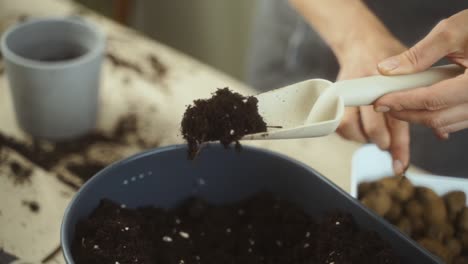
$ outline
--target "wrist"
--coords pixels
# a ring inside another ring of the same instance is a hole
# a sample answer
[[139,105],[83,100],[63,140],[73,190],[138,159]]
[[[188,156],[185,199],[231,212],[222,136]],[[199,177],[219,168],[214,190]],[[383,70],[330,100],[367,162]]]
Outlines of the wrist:
[[388,50],[395,50],[399,52],[405,47],[396,39],[392,35],[383,24],[368,8],[362,0],[288,0],[292,5],[309,23],[332,49],[342,66],[345,61],[367,59],[363,62],[370,63],[372,59],[378,57],[382,59],[388,54]]
[[[398,54],[406,49],[404,45],[389,32],[385,32],[372,30],[368,30],[354,33],[350,31],[344,39],[330,46],[334,53],[340,65],[341,66],[347,63],[351,60],[361,60],[367,63],[378,63],[379,61],[391,56]],[[368,60],[376,60],[374,61],[370,61]]]

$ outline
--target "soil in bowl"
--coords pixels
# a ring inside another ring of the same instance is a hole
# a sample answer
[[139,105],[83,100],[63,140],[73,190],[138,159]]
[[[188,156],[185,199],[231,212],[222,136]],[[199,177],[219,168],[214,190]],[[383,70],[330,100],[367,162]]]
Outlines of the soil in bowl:
[[339,212],[331,213],[320,220],[309,216],[297,207],[268,193],[262,193],[248,199],[229,205],[212,205],[201,199],[193,198],[187,200],[174,209],[167,210],[153,207],[130,209],[108,200],[103,200],[90,216],[77,224],[72,247],[72,254],[76,264],[119,263],[134,263],[183,264],[196,263],[211,264],[230,263],[235,264],[266,263],[270,264],[301,263],[400,263],[391,247],[374,232],[359,229],[350,214]]
[[193,104],[188,106],[184,114],[181,126],[182,134],[189,146],[188,150],[189,159],[194,159],[199,151],[200,145],[204,142],[219,140],[226,148],[235,141],[237,149],[240,149],[239,141],[244,135],[249,134],[263,132],[267,131],[267,126],[263,119],[258,112],[258,100],[254,97],[245,97],[238,93],[233,92],[227,88],[223,88],[216,91],[211,98],[203,100],[195,100]]

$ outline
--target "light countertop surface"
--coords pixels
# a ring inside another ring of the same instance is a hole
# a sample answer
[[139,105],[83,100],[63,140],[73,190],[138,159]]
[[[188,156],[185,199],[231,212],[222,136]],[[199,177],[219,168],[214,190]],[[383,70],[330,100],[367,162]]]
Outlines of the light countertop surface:
[[[107,162],[122,158],[148,148],[183,143],[179,131],[180,121],[185,107],[195,99],[208,97],[217,88],[227,87],[246,95],[256,94],[254,90],[222,73],[156,41],[147,38],[137,32],[117,24],[104,17],[77,6],[72,2],[61,0],[43,0],[39,1],[19,0],[12,1],[0,0],[0,32],[24,18],[55,16],[79,15],[99,26],[107,35],[107,55],[104,63],[100,96],[100,110],[98,131],[110,132],[121,117],[131,114],[137,117],[137,135],[130,135],[118,146],[106,146],[98,142],[92,144],[84,151],[90,153],[108,150],[114,154]],[[19,256],[24,259],[40,261],[59,247],[59,234],[62,215],[76,188],[63,183],[63,177],[76,186],[82,185],[81,180],[72,172],[66,169],[68,164],[81,161],[81,153],[69,152],[50,168],[45,168],[13,148],[3,145],[0,140],[0,248]],[[351,156],[360,145],[343,140],[335,134],[324,138],[296,140],[245,142],[245,144],[262,147],[285,154],[305,163],[314,168],[346,191],[350,189]],[[16,123],[9,89],[3,64],[0,59],[0,134],[13,138],[22,144],[31,144],[31,139],[20,130]],[[13,161],[32,169],[30,180],[24,183],[15,183],[10,166]],[[38,212],[32,212],[22,201],[37,201],[40,207]],[[62,256],[58,253],[46,263],[64,263]],[[142,138],[146,143],[142,144],[135,137]]]

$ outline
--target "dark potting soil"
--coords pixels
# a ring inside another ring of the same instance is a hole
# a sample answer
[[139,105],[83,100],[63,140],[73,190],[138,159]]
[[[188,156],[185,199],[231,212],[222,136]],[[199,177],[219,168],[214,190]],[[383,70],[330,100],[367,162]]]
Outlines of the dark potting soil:
[[109,52],[105,54],[107,55],[106,56],[115,67],[120,67],[129,69],[139,74],[143,74],[143,71],[141,67],[137,64],[131,62],[118,56],[118,55],[114,53]]
[[147,57],[153,69],[156,76],[160,78],[163,78],[166,74],[168,70],[166,66],[154,55],[153,54],[149,54]]
[[75,175],[79,175],[84,181],[86,181],[96,174],[96,173],[100,171],[106,167],[107,166],[101,163],[90,161],[89,161],[83,164],[69,164],[65,167]]
[[114,52],[108,51],[106,54],[106,58],[111,62],[114,67],[119,68],[124,68],[132,71],[136,73],[141,76],[144,76],[153,80],[163,80],[166,75],[168,71],[168,67],[164,64],[161,61],[155,54],[149,53],[145,56],[145,58],[150,67],[150,70],[137,63],[130,61]]
[[40,205],[35,201],[29,201],[23,200],[22,203],[23,205],[28,207],[30,211],[34,213],[38,213],[40,209]]
[[108,200],[102,200],[100,204],[88,218],[81,221],[77,225],[72,247],[72,254],[77,264],[128,263],[189,264],[193,263],[214,264],[255,264],[266,263],[270,264],[341,263],[387,263],[399,263],[399,259],[389,245],[374,232],[359,230],[351,215],[338,212],[327,215],[320,221],[307,215],[300,209],[288,202],[276,198],[269,194],[264,193],[231,205],[217,206],[196,198],[188,199],[175,209],[168,210],[151,207],[135,209],[128,209]]
[[219,140],[226,148],[232,143],[236,142],[236,147],[240,147],[239,141],[244,135],[249,134],[263,132],[267,131],[267,126],[258,112],[258,100],[254,97],[245,97],[238,93],[233,92],[226,88],[216,90],[211,98],[203,100],[195,100],[193,104],[188,106],[184,114],[181,125],[182,135],[188,144],[189,158],[193,160],[199,151],[200,145],[204,142]]
[[23,165],[16,161],[10,161],[8,164],[10,171],[9,178],[13,178],[14,184],[18,184],[20,185],[25,183],[29,183],[31,180],[32,170],[29,166]]
[[[131,113],[120,118],[111,132],[107,133],[99,131],[95,131],[83,137],[66,142],[60,142],[56,143],[40,141],[34,141],[31,143],[20,141],[0,133],[0,151],[5,147],[13,150],[35,165],[47,171],[52,171],[54,167],[66,159],[69,155],[74,154],[84,158],[83,163],[73,163],[69,162],[65,164],[67,170],[78,177],[84,182],[104,167],[108,165],[100,160],[94,160],[88,156],[88,150],[97,144],[105,144],[115,148],[132,144],[142,148],[157,147],[156,143],[151,143],[141,137],[138,133],[138,119],[136,114]],[[11,175],[15,183],[22,183],[28,181],[32,171],[30,167],[18,163],[5,158],[0,158],[0,165],[10,167]],[[62,175],[58,175],[58,179],[64,183],[73,187],[73,183],[69,181]],[[130,142],[128,140],[136,137],[136,142]]]

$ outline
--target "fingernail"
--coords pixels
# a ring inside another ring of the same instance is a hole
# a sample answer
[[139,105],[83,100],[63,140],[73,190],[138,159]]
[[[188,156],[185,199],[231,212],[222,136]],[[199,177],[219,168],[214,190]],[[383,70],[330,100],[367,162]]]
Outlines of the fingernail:
[[379,63],[378,66],[380,69],[386,72],[389,72],[393,70],[399,66],[399,61],[395,58],[389,58]]
[[387,106],[377,106],[375,109],[376,112],[380,112],[384,113],[390,111],[390,108]]
[[403,173],[404,169],[404,167],[401,161],[399,160],[394,160],[393,163],[393,169],[395,174],[397,175],[401,175]]

